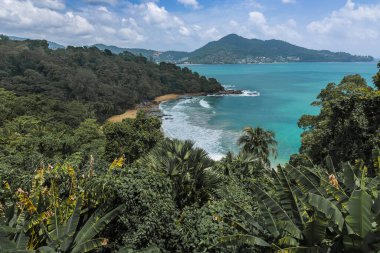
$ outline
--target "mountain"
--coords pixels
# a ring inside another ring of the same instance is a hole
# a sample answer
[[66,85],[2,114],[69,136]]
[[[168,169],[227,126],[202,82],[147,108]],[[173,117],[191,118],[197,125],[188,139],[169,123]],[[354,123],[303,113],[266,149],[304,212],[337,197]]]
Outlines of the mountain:
[[[183,63],[202,64],[236,64],[259,63],[288,62],[363,62],[374,61],[373,56],[358,56],[343,52],[333,52],[326,50],[313,50],[294,45],[284,41],[278,40],[270,40],[248,39],[235,34],[230,34],[217,41],[210,42],[204,46],[192,52],[176,51],[161,51],[137,48],[123,48],[110,45],[98,44],[92,45],[101,50],[109,50],[116,55],[127,51],[138,56],[143,56],[150,60],[158,63],[163,62],[179,64]],[[66,48],[54,42],[48,41],[49,48],[53,49]],[[27,38],[23,38],[12,36],[8,36],[12,40],[27,40]]]
[[256,63],[289,62],[361,62],[372,61],[375,59],[370,56],[357,56],[342,52],[333,52],[326,50],[313,50],[297,46],[281,40],[270,40],[248,39],[234,34],[230,34],[217,41],[213,41],[198,49],[190,53],[186,52],[172,51],[162,52],[153,50],[139,49],[120,48],[113,46],[108,46],[100,44],[94,45],[102,50],[107,49],[117,54],[126,51],[130,52],[136,55],[141,55],[157,62],[186,63],[203,64],[233,64]]
[[372,61],[375,59],[370,56],[357,56],[342,52],[333,52],[326,50],[312,50],[301,47],[279,40],[271,40],[247,39],[235,34],[230,34],[217,41],[211,42],[201,48],[196,50],[190,54],[188,61],[192,63],[202,63],[206,64],[223,63],[259,63],[282,62],[353,62]]
[[180,63],[187,60],[188,58],[189,53],[187,52],[175,51],[168,51],[164,52],[153,50],[134,48],[122,48],[115,46],[109,46],[102,44],[96,44],[92,46],[94,46],[102,50],[109,49],[112,53],[116,54],[123,53],[121,52],[127,51],[135,55],[141,55],[156,62],[157,62]]

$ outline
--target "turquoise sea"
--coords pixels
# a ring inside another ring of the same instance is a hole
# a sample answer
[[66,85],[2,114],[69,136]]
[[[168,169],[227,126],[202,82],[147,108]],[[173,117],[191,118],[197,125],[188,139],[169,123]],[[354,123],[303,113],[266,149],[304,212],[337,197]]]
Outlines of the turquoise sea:
[[[306,63],[239,65],[181,65],[208,77],[214,77],[227,88],[246,90],[245,94],[219,97],[212,96],[184,99],[164,103],[160,106],[164,114],[163,127],[166,136],[173,138],[193,140],[197,146],[203,148],[215,159],[219,159],[228,151],[237,152],[236,140],[245,126],[259,126],[275,132],[278,143],[278,159],[271,159],[276,163],[283,163],[288,161],[290,155],[298,152],[300,145],[300,135],[303,131],[297,127],[298,119],[304,114],[316,114],[320,109],[310,106],[322,88],[331,82],[339,82],[347,74],[360,74],[367,79],[367,82],[372,84],[372,77],[377,71],[375,62],[370,63]],[[253,91],[258,91],[260,95],[256,95]]]

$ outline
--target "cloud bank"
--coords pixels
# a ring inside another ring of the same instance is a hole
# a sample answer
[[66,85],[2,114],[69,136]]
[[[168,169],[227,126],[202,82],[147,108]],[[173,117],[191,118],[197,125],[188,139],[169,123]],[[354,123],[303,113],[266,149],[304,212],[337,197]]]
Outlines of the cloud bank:
[[296,7],[300,3],[294,0],[278,0],[278,6],[268,6],[265,1],[253,0],[228,1],[221,4],[211,5],[215,1],[208,2],[204,0],[182,0],[172,1],[170,5],[166,5],[157,0],[149,0],[134,2],[115,0],[83,0],[79,1],[51,0],[0,0],[0,33],[25,37],[46,39],[67,45],[91,45],[97,43],[111,44],[123,47],[134,47],[164,50],[182,50],[191,51],[203,45],[211,40],[216,40],[230,33],[236,33],[247,38],[272,39],[279,39],[310,48],[327,49],[380,56],[380,50],[377,45],[380,40],[380,2],[371,4],[361,4],[349,0],[339,8],[318,17],[309,18],[304,15],[273,15],[284,12],[281,4],[285,8]]

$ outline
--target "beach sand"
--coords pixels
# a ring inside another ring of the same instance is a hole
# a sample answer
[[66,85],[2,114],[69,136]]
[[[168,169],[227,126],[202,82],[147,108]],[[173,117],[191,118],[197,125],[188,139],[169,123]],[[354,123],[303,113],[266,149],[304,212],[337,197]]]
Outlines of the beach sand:
[[118,122],[122,122],[122,120],[129,118],[131,119],[136,118],[137,112],[140,110],[146,111],[158,108],[158,105],[162,102],[178,99],[181,95],[177,94],[167,94],[165,95],[156,97],[153,101],[153,102],[146,105],[139,105],[137,109],[137,107],[133,109],[128,110],[124,113],[119,115],[116,115],[111,117],[106,121],[114,123]]
[[172,100],[178,99],[181,95],[175,94],[167,94],[165,95],[156,97],[154,100],[155,102],[159,103]]

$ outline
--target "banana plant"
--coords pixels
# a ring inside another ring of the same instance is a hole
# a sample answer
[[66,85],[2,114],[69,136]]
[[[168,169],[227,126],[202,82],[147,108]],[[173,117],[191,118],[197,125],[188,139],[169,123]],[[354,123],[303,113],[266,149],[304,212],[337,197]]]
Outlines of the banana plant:
[[[277,251],[283,252],[322,251],[325,246],[325,237],[327,226],[326,220],[317,212],[313,212],[304,202],[305,199],[302,194],[301,186],[298,187],[292,183],[291,173],[295,168],[288,166],[284,168],[280,166],[276,170],[272,171],[274,188],[273,192],[268,192],[264,190],[263,186],[255,185],[253,189],[256,194],[259,209],[261,213],[262,222],[262,226],[266,228],[270,235],[269,237],[272,242],[272,248]],[[321,182],[317,180],[316,174],[310,175],[304,175],[303,179],[307,179],[303,187],[307,186],[318,192]]]
[[118,216],[123,208],[123,206],[120,206],[106,213],[102,207],[99,207],[82,226],[81,223],[83,221],[82,198],[78,198],[74,211],[70,218],[63,224],[59,224],[58,215],[55,215],[50,218],[47,225],[42,225],[47,239],[47,246],[41,247],[36,251],[48,253],[50,252],[73,253],[81,253],[88,252],[103,246],[107,245],[108,240],[105,238],[95,238],[112,220]]
[[332,244],[332,248],[343,251],[358,252],[373,252],[380,248],[380,177],[371,178],[367,177],[367,169],[360,161],[355,167],[348,164],[343,164],[343,182],[339,182],[349,197],[337,203],[332,197],[326,197],[312,193],[308,193],[307,201],[317,211],[323,214],[332,225],[331,229],[335,231],[336,237]]
[[[122,206],[115,208],[107,213],[103,207],[99,207],[91,214],[88,210],[93,210],[94,206],[89,204],[89,200],[85,198],[85,192],[80,192],[74,169],[71,167],[60,167],[37,170],[32,185],[30,192],[26,192],[19,188],[15,193],[7,183],[2,198],[6,200],[5,203],[0,203],[0,252],[15,252],[29,250],[32,252],[87,252],[107,244],[106,238],[95,238],[104,228],[112,220],[121,212]],[[60,194],[61,188],[65,187],[62,183],[67,183],[69,190],[67,195]]]
[[252,190],[256,199],[258,211],[253,215],[239,207],[235,207],[243,214],[244,221],[250,224],[247,228],[235,222],[230,222],[240,233],[220,238],[222,244],[242,244],[269,248],[281,252],[323,252],[344,250],[358,252],[369,252],[380,247],[380,242],[380,178],[367,178],[367,171],[363,164],[359,163],[355,166],[348,164],[343,164],[342,181],[335,173],[331,159],[327,164],[330,168],[326,170],[315,167],[310,168],[302,166],[296,168],[289,165],[285,167],[280,166],[272,172],[272,184],[269,188],[265,184],[253,185]]
[[4,212],[2,217],[0,217],[0,252],[27,252],[28,245],[29,239],[25,232],[25,218],[24,213],[18,211],[15,204],[7,200],[4,205]]
[[0,252],[30,252],[51,253],[55,252],[66,253],[80,253],[88,252],[106,245],[108,240],[105,238],[95,238],[105,227],[110,222],[120,213],[123,207],[121,205],[105,214],[103,208],[98,208],[90,218],[85,222],[83,226],[80,224],[85,214],[82,209],[82,199],[78,199],[73,213],[66,223],[60,225],[56,214],[51,217],[48,221],[48,225],[41,224],[41,236],[46,238],[46,246],[42,246],[34,250],[27,250],[29,241],[31,240],[30,236],[25,233],[26,224],[22,215],[15,213],[10,216],[10,219],[2,218],[0,228]]
[[311,252],[321,250],[327,227],[327,221],[317,212],[309,212],[308,207],[304,204],[300,189],[294,186],[289,176],[290,167],[286,168],[278,167],[278,169],[272,171],[273,185],[271,193],[265,190],[263,185],[253,185],[252,190],[256,197],[258,212],[254,215],[236,205],[233,206],[241,213],[244,220],[249,226],[244,226],[236,222],[228,222],[240,232],[237,234],[220,238],[220,244],[229,245],[243,244],[258,247],[271,249],[280,252],[298,252],[307,251]]

